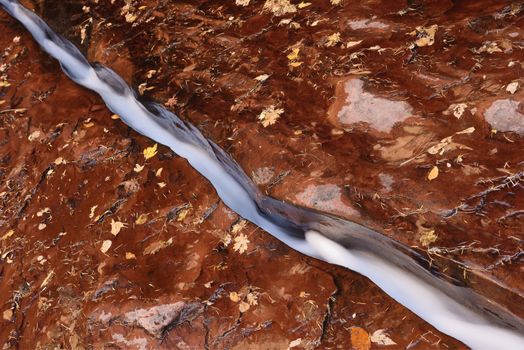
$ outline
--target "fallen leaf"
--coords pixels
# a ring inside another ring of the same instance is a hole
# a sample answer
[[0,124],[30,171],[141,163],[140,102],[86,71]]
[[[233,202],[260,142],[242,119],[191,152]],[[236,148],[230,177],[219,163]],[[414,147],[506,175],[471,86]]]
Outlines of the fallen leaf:
[[160,241],[154,242],[148,246],[144,249],[144,255],[156,254],[159,251],[172,245],[173,241],[173,238],[168,239],[170,240],[164,241]]
[[291,53],[287,55],[288,60],[293,61],[293,60],[297,60],[299,55],[300,49],[298,48],[293,48]]
[[41,288],[45,287],[49,282],[54,275],[54,270],[51,270],[47,275],[46,277],[41,284],[40,287]]
[[7,231],[7,233],[2,236],[0,240],[4,240],[8,238],[9,238],[14,235],[14,230],[10,229],[12,230]]
[[156,178],[157,177],[160,177],[163,170],[163,168],[159,168],[155,173]]
[[172,107],[176,106],[177,102],[178,102],[176,96],[174,96],[170,98],[163,104],[168,107]]
[[230,300],[234,302],[238,302],[240,301],[240,297],[238,293],[236,292],[230,292],[229,295]]
[[166,183],[163,182],[160,182],[156,184],[161,188],[163,188],[167,186]]
[[509,84],[508,84],[506,88],[506,91],[510,93],[510,94],[514,94],[517,90],[519,87],[519,83],[517,82],[513,82]]
[[120,119],[119,115],[115,114],[114,113],[111,117],[111,119],[116,120]]
[[460,103],[458,104],[453,104],[449,106],[447,110],[444,114],[448,114],[452,113],[457,119],[460,119],[464,113],[467,109],[468,105],[465,103]]
[[263,82],[267,80],[269,77],[269,75],[267,74],[264,74],[260,75],[256,77],[255,76],[255,80],[260,81],[258,82]]
[[417,30],[413,32],[410,34],[418,36],[417,37],[416,41],[415,39],[415,44],[419,47],[430,46],[434,44],[435,40],[435,36],[438,26],[439,25],[432,25],[428,27],[424,27],[420,26],[415,29]]
[[33,132],[28,136],[28,140],[32,142],[33,141],[40,137],[41,134],[40,131],[37,130]]
[[13,315],[13,311],[10,309],[8,309],[3,312],[3,318],[4,320],[9,321],[12,319]]
[[504,52],[497,46],[499,45],[495,42],[488,42],[490,41],[486,42],[478,49],[473,51],[477,52],[475,53],[480,53],[487,52],[490,54],[501,52]]
[[135,165],[135,166],[133,170],[135,171],[133,172],[139,173],[144,169],[145,165],[139,165],[138,163],[136,164]]
[[153,157],[157,154],[158,145],[155,143],[154,145],[145,149],[144,148],[143,154],[145,159],[147,160]]
[[300,66],[304,63],[302,62],[297,61],[289,63],[289,66],[292,67],[294,67],[295,68]]
[[46,228],[48,226],[44,223],[40,223],[38,226],[38,230],[40,230],[40,231]]
[[140,225],[141,225],[147,222],[148,218],[148,214],[142,214],[136,219],[135,224]]
[[11,84],[7,81],[0,81],[0,87],[9,87]]
[[[299,346],[302,342],[302,339],[300,338],[298,338],[294,340],[289,343],[288,348],[289,349]],[[335,1],[337,0],[333,0],[331,1]]]
[[312,4],[309,2],[301,2],[296,6],[300,9],[310,6]]
[[384,329],[380,329],[378,330],[377,330],[371,335],[370,340],[374,343],[380,345],[388,346],[392,345],[396,345],[396,343],[391,339],[385,331]]
[[241,219],[234,225],[233,226],[231,232],[235,234],[240,232],[242,230],[247,226],[247,221],[242,219]]
[[284,113],[284,109],[276,109],[272,104],[271,106],[267,108],[262,111],[258,118],[261,122],[264,127],[275,124],[280,117],[280,115]]
[[242,301],[241,303],[240,301],[239,307],[239,311],[243,313],[249,310],[250,308],[250,304],[244,301]]
[[464,134],[470,134],[474,132],[475,131],[475,127],[470,127],[468,128],[458,132],[456,132],[457,135]]
[[250,293],[247,294],[246,298],[249,305],[254,306],[258,305],[258,300],[257,295],[254,295],[256,294],[250,292]]
[[239,6],[244,6],[244,7],[249,5],[250,1],[251,0],[235,0],[236,5]]
[[233,247],[234,251],[236,251],[242,254],[246,251],[250,242],[247,237],[243,234],[241,234],[236,237],[235,236],[234,242],[235,242]]
[[157,70],[150,70],[146,73],[146,77],[149,79],[153,77],[157,72]]
[[95,211],[98,206],[99,205],[96,205],[92,207],[91,206],[90,211],[89,218],[92,219],[93,219],[94,215],[95,215]]
[[177,221],[180,222],[184,220],[187,216],[189,212],[189,209],[182,209],[184,210],[180,210],[177,215]]
[[130,252],[126,252],[125,255],[125,259],[128,260],[136,259],[136,255],[134,253]]
[[351,327],[351,344],[354,350],[366,350],[370,349],[371,345],[371,342],[368,333],[363,329],[359,327]]
[[326,47],[330,47],[334,46],[339,43],[341,39],[340,37],[340,33],[338,32],[335,33],[330,35],[329,35],[325,44]]
[[284,15],[288,13],[293,13],[297,11],[297,10],[296,6],[290,3],[290,0],[266,0],[264,4],[263,10],[266,11],[272,12],[275,16],[280,16]]
[[439,170],[437,166],[433,166],[433,167],[429,172],[427,175],[427,179],[430,181],[434,180],[435,179],[439,176]]
[[101,252],[105,254],[110,248],[112,244],[112,241],[110,240],[104,240],[100,249]]
[[428,246],[432,243],[434,243],[437,239],[438,238],[436,234],[435,235],[435,230],[426,230],[428,231],[423,231],[419,239],[419,242],[424,246]]
[[125,16],[125,18],[126,22],[131,23],[133,23],[137,18],[137,16],[136,15],[131,13],[127,13]]
[[346,48],[350,48],[358,45],[362,43],[363,40],[358,40],[360,41],[350,41],[346,43]]
[[111,234],[115,236],[117,236],[121,229],[126,227],[126,224],[122,222],[118,221],[113,221],[115,220],[111,219]]

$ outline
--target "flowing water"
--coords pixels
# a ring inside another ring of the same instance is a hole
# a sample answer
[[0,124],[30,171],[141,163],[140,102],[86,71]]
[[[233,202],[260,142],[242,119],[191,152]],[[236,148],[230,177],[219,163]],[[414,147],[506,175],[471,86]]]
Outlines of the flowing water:
[[224,203],[241,216],[259,226],[291,247],[307,255],[349,268],[366,276],[392,297],[441,331],[458,339],[474,349],[515,349],[524,348],[524,324],[522,320],[508,311],[453,281],[446,281],[438,271],[430,268],[424,258],[411,249],[380,234],[355,223],[281,202],[261,194],[235,161],[211,141],[207,140],[194,126],[179,119],[176,115],[155,103],[142,100],[113,70],[101,65],[91,65],[79,50],[70,42],[52,31],[47,24],[36,15],[13,0],[0,0],[2,7],[25,26],[44,50],[58,60],[65,73],[75,82],[98,93],[111,111],[119,115],[124,122],[136,131],[172,149],[175,153],[184,158],[199,172],[211,182]]

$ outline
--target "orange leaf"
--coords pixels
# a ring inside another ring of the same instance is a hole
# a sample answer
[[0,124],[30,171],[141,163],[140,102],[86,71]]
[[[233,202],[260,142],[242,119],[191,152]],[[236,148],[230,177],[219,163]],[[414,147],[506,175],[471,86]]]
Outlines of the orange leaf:
[[368,333],[363,329],[359,327],[351,327],[351,343],[353,348],[357,350],[369,350],[371,345],[371,342]]

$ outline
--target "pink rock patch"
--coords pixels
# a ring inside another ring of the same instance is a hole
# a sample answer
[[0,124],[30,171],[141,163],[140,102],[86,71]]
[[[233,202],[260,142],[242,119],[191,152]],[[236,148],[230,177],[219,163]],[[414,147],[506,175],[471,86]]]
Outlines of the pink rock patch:
[[495,129],[499,131],[512,131],[524,136],[524,115],[523,104],[509,99],[496,100],[484,113],[484,116],[487,122]]
[[395,124],[403,121],[413,115],[413,109],[408,103],[401,101],[394,101],[379,97],[363,90],[363,81],[359,79],[351,79],[345,82],[344,91],[346,98],[342,103],[339,102],[334,104],[334,112],[338,123],[349,125],[359,123],[366,123],[377,131],[389,133]]

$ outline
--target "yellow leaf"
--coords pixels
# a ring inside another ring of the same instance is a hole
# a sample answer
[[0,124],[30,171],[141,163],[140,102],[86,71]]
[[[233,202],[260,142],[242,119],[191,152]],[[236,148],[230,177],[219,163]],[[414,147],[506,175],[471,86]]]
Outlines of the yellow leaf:
[[417,37],[418,37],[415,43],[418,47],[429,46],[433,45],[435,41],[435,36],[438,26],[436,25],[431,25],[433,26],[425,27],[417,27],[416,29]]
[[287,55],[288,60],[292,61],[298,59],[298,57],[300,50],[299,48],[294,48],[291,53]]
[[160,182],[156,184],[161,188],[162,188],[166,187],[166,183],[162,182]]
[[0,100],[0,105],[4,104],[6,101],[4,100]]
[[427,175],[427,179],[430,181],[431,181],[437,178],[439,174],[439,170],[437,166],[433,166],[433,167],[429,172]]
[[419,239],[419,242],[424,246],[428,246],[432,243],[434,243],[437,239],[437,235],[435,235],[435,230],[427,230],[429,231],[424,231]]
[[240,301],[240,297],[237,292],[230,292],[229,296],[230,300],[234,302],[238,302]]
[[159,145],[155,144],[151,147],[147,147],[149,148],[144,149],[143,154],[146,160],[147,160],[153,157],[157,154],[157,150],[158,146]]
[[119,115],[115,114],[114,113],[111,117],[111,119],[116,120],[120,119]]
[[4,240],[14,235],[14,230],[9,230],[7,233],[2,236],[0,240]]
[[180,211],[179,212],[177,216],[177,221],[180,222],[184,220],[187,216],[189,212],[189,209],[185,209]]
[[0,81],[0,87],[9,87],[11,84],[7,81]]
[[99,206],[97,205],[96,205],[92,207],[91,206],[90,211],[89,218],[92,219],[94,217],[96,208]]
[[300,66],[304,63],[302,62],[293,62],[289,63],[289,67],[290,66],[295,68]]
[[134,22],[137,18],[137,16],[131,13],[127,13],[125,16],[125,18],[126,22],[130,23]]
[[126,260],[129,260],[136,259],[136,255],[131,252],[126,252],[125,255]]
[[112,244],[112,241],[110,240],[104,240],[100,249],[101,252],[105,254],[108,251]]
[[311,5],[311,3],[307,2],[308,3],[304,2],[301,2],[296,6],[300,9],[307,7]]
[[156,177],[160,177],[163,170],[163,168],[159,168],[156,172],[155,175]]
[[326,47],[330,47],[334,46],[338,43],[340,42],[340,34],[341,33],[337,32],[333,34],[328,36],[325,45]]
[[136,219],[135,224],[140,225],[141,225],[147,222],[148,218],[148,214],[142,214]]
[[240,301],[239,307],[239,311],[243,313],[249,310],[250,308],[250,304],[244,301],[242,301],[241,303]]

